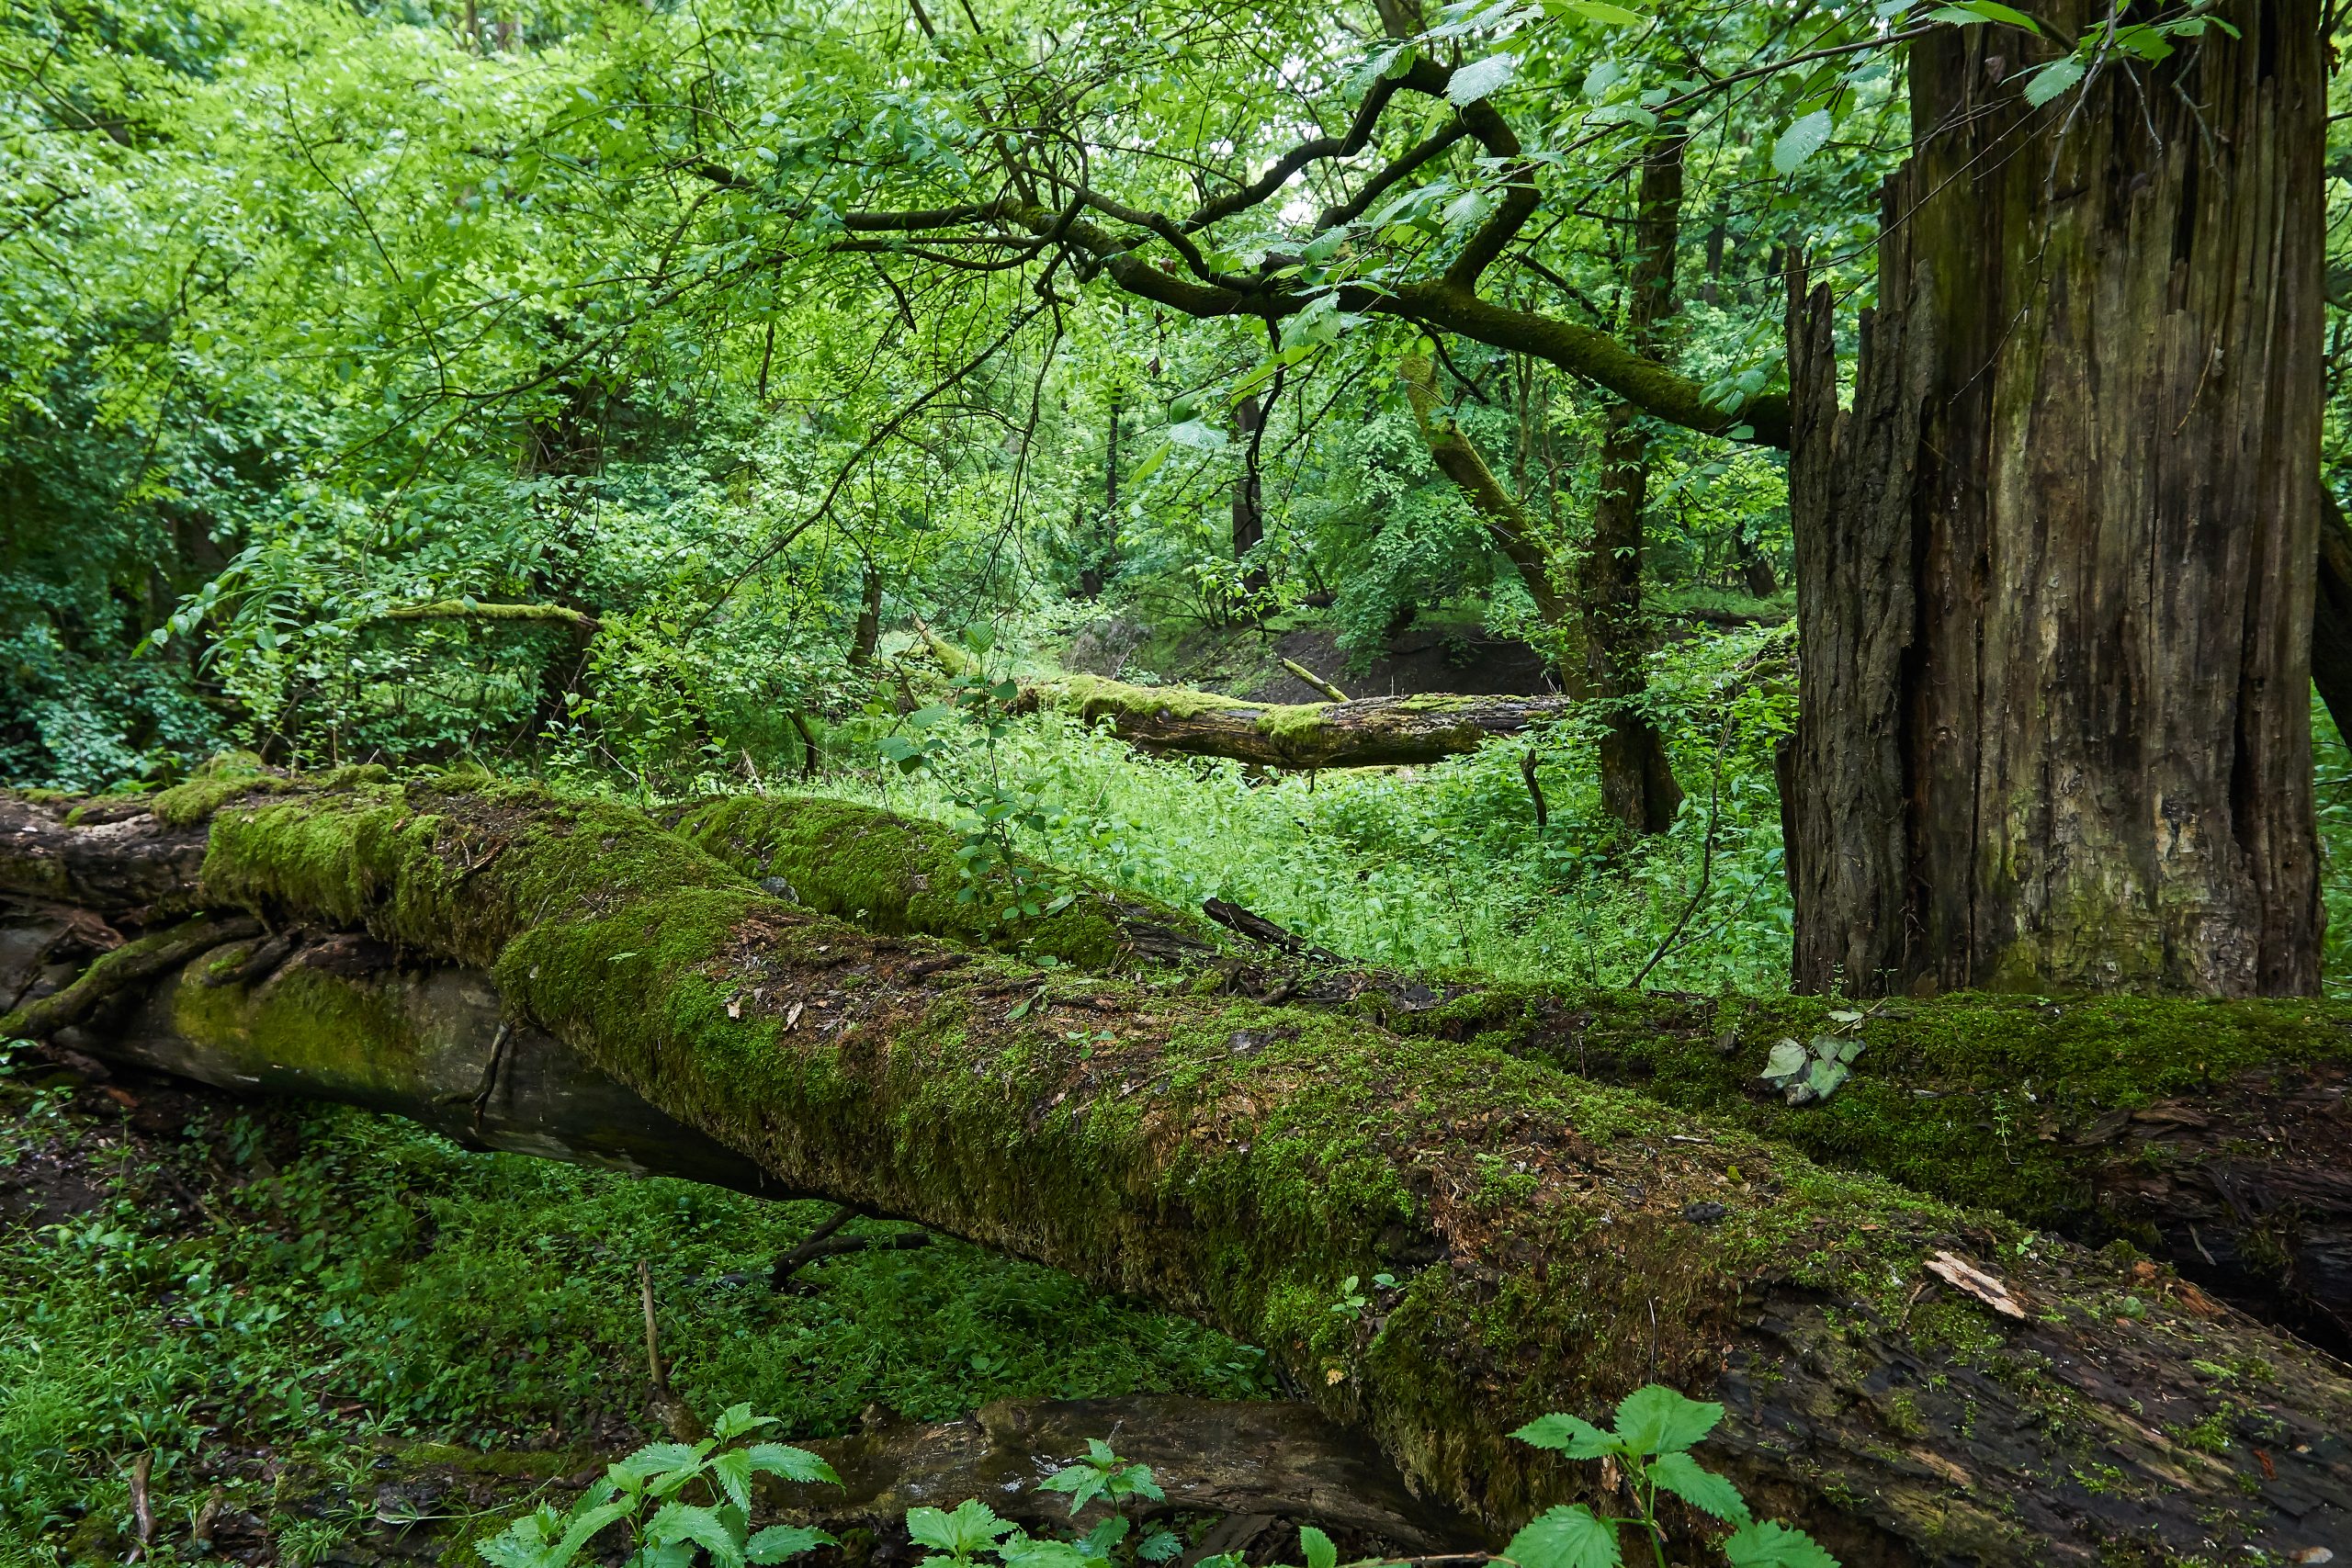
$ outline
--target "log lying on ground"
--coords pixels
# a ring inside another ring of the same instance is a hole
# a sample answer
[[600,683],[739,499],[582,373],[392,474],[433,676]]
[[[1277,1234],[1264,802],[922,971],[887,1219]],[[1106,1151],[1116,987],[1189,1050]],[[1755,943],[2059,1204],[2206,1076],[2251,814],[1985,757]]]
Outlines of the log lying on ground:
[[[1266,1348],[1327,1413],[1372,1434],[1416,1487],[1506,1529],[1550,1500],[1596,1494],[1599,1475],[1511,1442],[1508,1431],[1547,1409],[1593,1415],[1651,1377],[1724,1401],[1728,1415],[1709,1451],[1764,1509],[1804,1524],[1849,1563],[2107,1561],[2301,1551],[2352,1534],[2352,1371],[2284,1335],[2150,1287],[2099,1257],[1868,1179],[1837,1174],[1753,1135],[1476,1046],[1394,1036],[1333,1013],[1166,994],[979,954],[943,970],[935,942],[876,936],[780,902],[634,812],[496,785],[348,788],[218,802],[196,902],[366,931],[413,956],[489,971],[513,1016],[545,1028],[672,1115],[752,1157],[784,1185],[912,1219],[1190,1314]],[[76,830],[19,806],[0,847],[0,887],[40,882]],[[1396,1276],[1348,1306],[1342,1281]]]
[[[1572,715],[1577,705],[1566,696],[1428,694],[1295,705],[1260,703],[1185,687],[1151,687],[1075,674],[1059,681],[1020,685],[1014,705],[1027,712],[1048,706],[1075,714],[1087,724],[1107,724],[1116,737],[1146,751],[1225,757],[1272,768],[1300,770],[1428,763],[1476,750],[1490,738],[1513,735]],[[929,646],[951,673],[968,673],[972,658],[924,628]]]
[[[86,1026],[37,1032],[97,1062],[167,1073],[238,1093],[293,1096],[397,1113],[473,1148],[503,1150],[639,1175],[670,1176],[781,1200],[800,1196],[766,1175],[752,1160],[673,1119],[541,1030],[503,1022],[496,991],[479,971],[401,967],[390,946],[357,933],[262,941],[231,934],[167,972],[151,971],[152,987],[111,998],[114,1007]],[[33,942],[0,940],[0,996],[40,987],[24,959],[47,946],[62,923],[40,910],[0,911],[8,937],[32,936]]]
[[[1419,976],[1343,964],[1297,964],[1262,948],[1221,960],[1226,987],[1242,995],[1355,1009],[1397,1032],[1488,1043],[1791,1143],[1823,1163],[1868,1171],[2096,1246],[2121,1237],[2230,1301],[2340,1353],[2352,1348],[2352,1010],[2323,1003],[2100,998],[2057,1006],[2024,998],[1965,997],[1883,1004],[1849,1024],[1839,1003],[1817,998],[1698,998],[1581,987],[1498,984],[1472,974]],[[1087,968],[1120,968],[1136,951],[1172,960],[1218,961],[1208,923],[1101,886],[1033,863],[1033,875],[1085,888],[1098,901],[1042,921],[1006,925],[954,901],[956,836],[936,824],[844,802],[780,795],[705,805],[678,825],[695,842],[753,879],[781,874],[810,906],[893,931],[919,931],[1011,952],[1044,951]],[[1775,1042],[1830,1035],[1866,1042],[1851,1080],[1826,1102],[1792,1107],[1758,1076]]]
[[[2121,1238],[2231,1302],[2343,1354],[2352,1345],[2352,1010],[2308,999],[2225,1002],[2109,997],[2065,1001],[1979,995],[1876,1004],[1865,1015],[1819,997],[1711,998],[1492,984],[1464,987],[1430,1006],[1375,986],[1357,989],[1358,1001],[1390,1028],[1507,1049],[1786,1143],[1827,1164],[1868,1171],[2096,1246]],[[1850,1077],[1826,1101],[1794,1106],[1758,1076],[1782,1039],[1862,1041]]]
[[1090,969],[1107,970],[1146,963],[1202,963],[1220,956],[1216,927],[1183,910],[1032,861],[1022,863],[1030,874],[1071,896],[1069,906],[1049,916],[1007,922],[1000,918],[999,882],[988,876],[967,879],[957,858],[962,838],[945,826],[826,796],[784,796],[725,798],[664,816],[674,831],[776,895],[886,934],[931,934],[965,943],[1046,956]]

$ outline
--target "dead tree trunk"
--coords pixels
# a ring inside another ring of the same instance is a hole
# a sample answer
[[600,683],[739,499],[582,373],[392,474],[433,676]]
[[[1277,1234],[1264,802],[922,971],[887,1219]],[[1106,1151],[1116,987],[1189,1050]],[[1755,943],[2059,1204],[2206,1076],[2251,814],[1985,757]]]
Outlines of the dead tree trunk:
[[[1797,984],[1859,993],[1970,987],[2298,994],[2317,988],[2320,926],[2308,717],[2319,482],[2323,45],[2315,0],[2222,6],[2238,38],[2213,28],[2158,65],[2110,55],[2081,87],[2040,110],[2024,106],[2018,79],[2054,46],[2003,26],[1939,28],[1911,45],[1915,157],[1885,189],[1878,309],[1866,318],[1853,410],[1838,412],[1829,293],[1792,300],[1792,497],[1804,641],[1794,807]],[[2072,0],[2045,14],[2064,39],[2105,18],[2105,8]]]
[[[1593,535],[1582,569],[1581,599],[1589,695],[1600,705],[1603,728],[1599,747],[1603,808],[1634,833],[1661,834],[1671,827],[1682,801],[1660,733],[1645,706],[1649,632],[1642,613],[1643,521],[1648,474],[1649,437],[1632,404],[1612,400],[1604,415],[1600,488],[1593,513]],[[1657,356],[1660,324],[1674,312],[1674,274],[1683,184],[1684,138],[1673,134],[1652,142],[1641,163],[1627,311],[1627,344],[1636,355]]]
[[[2118,1553],[2299,1552],[2352,1531],[2352,1372],[2286,1337],[2163,1297],[2121,1312],[2130,1272],[2000,1220],[1826,1171],[1778,1145],[1478,1047],[1396,1037],[1328,1012],[1268,1009],[1036,969],[988,953],[945,967],[934,944],[877,936],[781,902],[632,811],[496,784],[250,789],[250,781],[205,780],[159,798],[149,828],[67,827],[54,809],[12,806],[0,829],[0,888],[43,895],[141,880],[209,814],[200,875],[162,900],[365,931],[415,961],[486,969],[511,1020],[542,1028],[675,1119],[750,1157],[784,1187],[915,1220],[1192,1314],[1264,1347],[1329,1413],[1374,1437],[1413,1485],[1507,1529],[1551,1500],[1596,1493],[1595,1466],[1566,1466],[1505,1436],[1544,1410],[1591,1413],[1654,1377],[1725,1403],[1724,1436],[1709,1448],[1761,1506],[1809,1529],[1850,1566],[1950,1561],[2095,1562]],[[1335,1313],[1345,1279],[1396,1278]],[[111,874],[100,844],[123,846],[140,870]],[[364,1061],[373,1042],[357,1031],[339,1048]]]

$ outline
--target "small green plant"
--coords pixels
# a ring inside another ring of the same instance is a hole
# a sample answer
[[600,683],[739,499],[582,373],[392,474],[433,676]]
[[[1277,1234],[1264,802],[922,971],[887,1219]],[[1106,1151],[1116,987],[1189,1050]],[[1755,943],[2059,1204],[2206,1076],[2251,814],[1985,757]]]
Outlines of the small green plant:
[[1521,1568],[1617,1568],[1621,1564],[1620,1532],[1623,1526],[1636,1526],[1645,1535],[1659,1568],[1665,1568],[1665,1535],[1656,1514],[1659,1494],[1669,1494],[1714,1518],[1737,1527],[1721,1545],[1731,1568],[1838,1568],[1834,1558],[1804,1532],[1776,1521],[1757,1521],[1733,1482],[1699,1465],[1688,1451],[1713,1429],[1724,1414],[1721,1404],[1694,1401],[1660,1384],[1636,1389],[1618,1405],[1613,1431],[1605,1431],[1572,1415],[1548,1414],[1511,1434],[1522,1442],[1577,1460],[1611,1460],[1623,1469],[1635,1511],[1627,1516],[1600,1517],[1585,1505],[1554,1506],[1516,1534],[1503,1554]]
[[704,1555],[726,1568],[775,1564],[834,1540],[821,1530],[775,1525],[752,1534],[748,1525],[753,1479],[761,1472],[800,1483],[839,1483],[839,1476],[821,1458],[806,1450],[770,1441],[736,1442],[776,1423],[772,1418],[753,1416],[748,1404],[737,1404],[723,1413],[711,1437],[695,1444],[653,1443],[608,1466],[605,1476],[587,1490],[567,1515],[545,1505],[475,1547],[492,1568],[568,1568],[591,1540],[616,1526],[627,1529],[631,1549],[627,1568],[689,1568]]
[[[1362,1291],[1360,1277],[1351,1275],[1342,1281],[1339,1298],[1328,1310],[1335,1315],[1352,1316],[1361,1314],[1370,1300]],[[1373,1287],[1386,1291],[1395,1288],[1396,1282],[1393,1275],[1384,1272],[1373,1276]]]
[[[1073,1518],[1091,1501],[1102,1498],[1118,1511],[1132,1497],[1164,1502],[1165,1495],[1147,1465],[1124,1461],[1103,1439],[1089,1439],[1087,1460],[1060,1469],[1042,1483],[1042,1490],[1069,1494],[1069,1513]],[[1090,1559],[1105,1560],[1130,1531],[1131,1524],[1122,1512],[1114,1512],[1075,1544]],[[1157,1527],[1147,1529],[1136,1549],[1136,1557],[1148,1562],[1164,1562],[1182,1553],[1182,1540],[1171,1531]]]

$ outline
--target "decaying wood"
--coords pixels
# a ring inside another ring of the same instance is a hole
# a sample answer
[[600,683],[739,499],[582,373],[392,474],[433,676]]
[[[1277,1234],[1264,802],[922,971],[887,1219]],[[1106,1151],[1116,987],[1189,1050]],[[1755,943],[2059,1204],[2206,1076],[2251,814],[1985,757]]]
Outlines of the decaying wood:
[[2059,102],[2031,108],[2019,95],[2030,70],[2111,14],[2089,0],[2065,0],[2037,13],[2045,34],[2001,25],[1930,29],[1910,45],[1914,156],[1885,186],[1875,309],[1865,316],[1850,410],[1841,412],[1829,286],[1791,299],[1791,504],[1803,637],[1791,841],[1798,985],[1860,995],[1972,988],[2305,995],[2318,989],[2320,923],[2309,714],[2319,513],[2324,49],[2318,0],[2218,6],[2230,29],[2158,63],[2098,70]]
[[[168,1073],[228,1090],[348,1103],[402,1115],[469,1147],[502,1150],[640,1175],[671,1176],[778,1199],[797,1197],[746,1157],[679,1122],[542,1031],[526,1024],[502,1033],[497,992],[478,970],[396,966],[390,948],[360,936],[314,937],[290,947],[283,962],[266,976],[221,983],[219,972],[235,974],[256,942],[228,941],[209,948],[139,995],[113,992],[114,1014],[58,1032],[59,1043],[99,1062]],[[0,914],[0,988],[45,982],[24,968],[54,928],[53,918],[37,913]],[[63,981],[68,964],[47,965],[46,986]]]
[[[1422,694],[1295,705],[1260,703],[1188,688],[1143,686],[1091,676],[1072,676],[1057,682],[1022,683],[1014,700],[1018,709],[1057,708],[1111,729],[1120,739],[1150,752],[1227,757],[1267,767],[1292,770],[1429,763],[1476,750],[1491,737],[1516,735],[1572,714],[1573,699],[1554,696]],[[922,630],[933,653],[953,674],[970,671],[972,657],[926,628]]]
[[[1654,1377],[1725,1404],[1725,1425],[1706,1450],[1765,1510],[1802,1523],[1849,1563],[2112,1561],[2118,1551],[2287,1555],[2352,1532],[2352,1371],[2281,1334],[2155,1292],[2127,1312],[2132,1271],[2000,1220],[1826,1171],[1781,1145],[1478,1046],[1391,1035],[1354,1019],[1041,972],[989,953],[939,971],[933,942],[877,936],[781,902],[630,810],[475,781],[366,784],[219,801],[196,903],[368,932],[416,962],[491,972],[508,1016],[548,1032],[673,1116],[752,1159],[783,1187],[914,1220],[1188,1313],[1260,1346],[1329,1415],[1371,1436],[1424,1496],[1463,1506],[1499,1531],[1548,1502],[1593,1494],[1599,1476],[1510,1442],[1510,1429],[1551,1408],[1592,1415]],[[1939,1254],[1964,1260],[2034,1307],[2023,1323],[2000,1315],[1927,1271]],[[58,818],[0,855],[0,888],[36,879],[77,830]],[[337,1036],[349,1075],[375,1053],[365,1026]],[[1383,1274],[1359,1310],[1330,1311],[1346,1280]]]

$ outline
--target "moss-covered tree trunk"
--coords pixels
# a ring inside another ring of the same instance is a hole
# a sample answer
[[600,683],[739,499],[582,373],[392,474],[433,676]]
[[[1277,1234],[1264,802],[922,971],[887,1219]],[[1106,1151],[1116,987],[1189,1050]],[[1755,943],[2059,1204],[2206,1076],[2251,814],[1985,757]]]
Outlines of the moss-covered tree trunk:
[[[1603,726],[1599,747],[1602,806],[1631,832],[1655,834],[1670,829],[1682,800],[1659,730],[1645,707],[1645,663],[1651,635],[1640,604],[1649,441],[1634,407],[1611,400],[1603,417],[1600,488],[1593,510],[1593,535],[1583,564],[1580,599],[1589,694],[1600,703]],[[1683,185],[1684,137],[1667,134],[1649,144],[1641,162],[1628,280],[1627,344],[1637,355],[1657,356],[1663,322],[1675,312],[1674,275]]]
[[[2153,66],[2116,51],[2077,88],[2033,110],[2019,82],[2059,46],[2000,25],[1937,28],[1910,47],[1915,156],[1886,186],[1877,309],[1867,317],[1852,411],[1838,412],[1830,293],[1792,301],[1792,490],[1804,642],[1792,852],[1800,986],[1860,993],[1972,987],[2296,994],[2317,988],[2320,929],[2308,721],[2320,378],[2322,43],[2316,0],[2238,0],[2219,8],[2238,36],[2212,28]],[[2064,40],[2106,19],[2106,7],[2072,0],[2041,13]]]
[[[0,889],[102,886],[86,836],[132,846],[204,830],[200,877],[146,900],[147,919],[202,906],[372,934],[414,963],[482,967],[514,1021],[540,1027],[677,1120],[750,1157],[785,1186],[909,1217],[1193,1314],[1265,1347],[1328,1412],[1374,1436],[1414,1485],[1507,1529],[1549,1500],[1596,1494],[1603,1477],[1512,1443],[1507,1432],[1546,1409],[1593,1414],[1653,1377],[1723,1401],[1728,1416],[1711,1451],[1764,1508],[1804,1523],[1849,1563],[2153,1560],[2256,1547],[2278,1558],[2352,1531],[2352,1372],[2286,1337],[2148,1288],[2125,1269],[1998,1219],[1828,1170],[1755,1136],[1476,1046],[1394,1036],[1351,1019],[1037,969],[989,953],[945,964],[936,943],[870,934],[779,900],[632,811],[472,782],[313,790],[213,778],[163,797],[143,837],[17,807],[0,837]],[[1343,1281],[1394,1276],[1348,1305]]]

